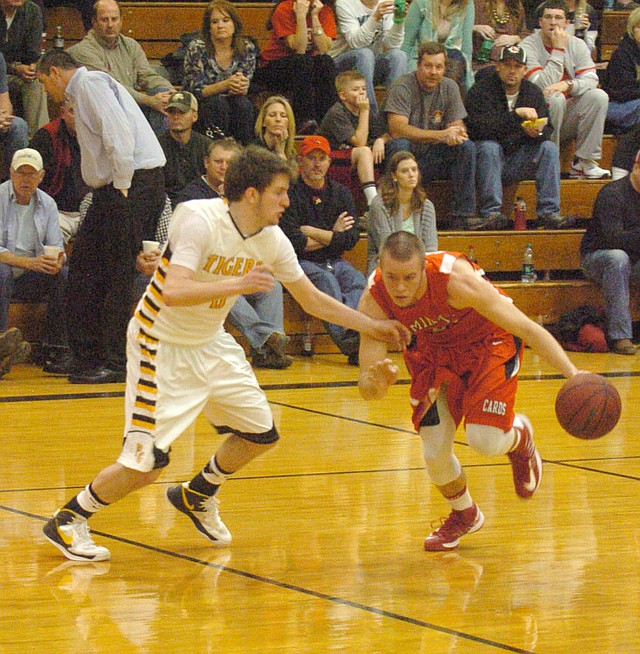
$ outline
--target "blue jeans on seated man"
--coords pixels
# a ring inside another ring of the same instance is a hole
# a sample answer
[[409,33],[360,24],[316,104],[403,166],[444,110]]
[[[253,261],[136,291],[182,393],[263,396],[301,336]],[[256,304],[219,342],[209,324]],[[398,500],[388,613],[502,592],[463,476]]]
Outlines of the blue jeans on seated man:
[[355,69],[362,73],[365,78],[367,95],[369,99],[372,115],[378,113],[378,108],[374,85],[379,84],[388,87],[398,77],[406,73],[407,69],[407,56],[405,52],[396,48],[377,55],[368,47],[353,49],[336,56],[334,62],[337,71],[341,72]]
[[506,157],[502,148],[497,141],[476,141],[477,163],[477,189],[479,213],[482,218],[492,213],[501,212],[503,201],[503,186],[526,179],[535,178],[537,197],[537,214],[539,218],[556,214],[560,211],[560,168],[558,148],[551,140],[537,142],[532,139],[530,144],[525,145]]
[[5,163],[8,171],[13,155],[17,150],[29,147],[28,126],[25,120],[16,116],[13,119],[7,131],[0,133],[0,142],[3,150]]
[[609,101],[607,112],[607,120],[618,129],[625,132],[630,130],[640,124],[640,98],[624,102],[619,102]]
[[68,270],[66,264],[57,275],[50,275],[34,271],[28,270],[16,276],[13,267],[0,262],[0,334],[8,328],[8,320],[9,306],[11,301],[26,303],[37,303],[47,300],[47,311],[43,326],[41,341],[43,349],[68,348],[65,295]]
[[476,160],[476,148],[473,141],[468,140],[457,146],[449,146],[445,144],[428,144],[414,143],[405,138],[395,138],[387,143],[385,158],[388,162],[391,155],[400,151],[409,151],[415,155],[424,182],[436,180],[450,179],[455,192],[451,192],[451,217],[471,217],[476,215],[476,193],[475,182]]
[[236,300],[228,315],[229,322],[247,338],[253,351],[261,351],[270,335],[275,332],[284,334],[283,305],[282,285],[276,281],[273,289],[267,293],[257,293],[239,296]]
[[581,262],[582,267],[587,277],[602,288],[605,304],[605,310],[607,325],[607,338],[611,341],[616,341],[624,339],[632,340],[632,319],[630,311],[630,284],[636,285],[640,284],[640,261],[632,264],[628,254],[624,250],[614,249],[594,251],[583,255]]
[[[353,309],[357,309],[360,298],[366,286],[366,280],[364,275],[343,259],[337,258],[321,263],[301,259],[300,264],[303,270],[315,287],[345,305]],[[359,337],[358,333],[335,324],[324,322],[325,328],[334,342],[345,356],[356,356],[359,348]]]

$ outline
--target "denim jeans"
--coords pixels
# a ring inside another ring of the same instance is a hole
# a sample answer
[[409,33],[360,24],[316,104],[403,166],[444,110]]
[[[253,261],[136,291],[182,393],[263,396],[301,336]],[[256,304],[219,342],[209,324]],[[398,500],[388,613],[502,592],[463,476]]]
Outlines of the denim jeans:
[[632,320],[629,307],[630,297],[629,287],[631,282],[636,283],[640,282],[640,261],[632,265],[629,257],[625,251],[616,249],[594,251],[583,255],[581,262],[582,267],[587,277],[599,285],[602,289],[605,301],[605,309],[607,325],[607,337],[612,341],[632,338]]
[[366,83],[366,89],[372,112],[377,114],[378,109],[374,85],[379,84],[388,87],[398,77],[406,73],[407,67],[407,56],[405,52],[399,49],[392,49],[376,56],[370,48],[365,47],[353,49],[338,55],[334,59],[335,67],[338,72],[355,69],[364,75]]
[[640,99],[635,99],[625,102],[619,102],[609,101],[607,113],[607,120],[619,129],[626,131],[633,129],[635,126],[640,124]]
[[228,314],[228,318],[232,325],[242,333],[248,340],[252,349],[260,351],[268,338],[273,332],[284,333],[282,287],[277,280],[274,287],[269,293],[257,293],[239,296]]
[[52,275],[28,270],[15,279],[12,267],[0,262],[0,334],[8,328],[8,313],[11,300],[19,301],[27,303],[35,303],[47,300],[47,309],[41,341],[44,347],[68,347],[65,295],[68,269],[65,264],[57,275]]
[[424,182],[435,180],[450,179],[452,183],[451,204],[451,215],[460,217],[475,216],[476,210],[476,195],[475,182],[476,160],[476,148],[474,142],[469,140],[457,146],[449,146],[445,144],[415,144],[406,138],[397,138],[388,142],[386,149],[386,161],[394,152],[405,151],[412,152],[416,157]]
[[0,133],[0,142],[3,148],[5,161],[7,168],[10,168],[11,161],[14,153],[20,149],[27,148],[29,144],[28,129],[26,121],[19,117],[14,117],[8,130],[4,133]]
[[[316,288],[349,307],[353,309],[357,308],[360,298],[366,286],[366,280],[363,274],[343,259],[339,258],[322,263],[318,263],[306,260],[300,260],[300,264],[305,273]],[[357,353],[356,333],[341,326],[325,322],[325,328],[342,353],[348,356]]]
[[478,202],[479,214],[483,217],[501,210],[503,202],[503,186],[525,179],[535,178],[537,195],[537,216],[541,217],[559,212],[560,208],[560,166],[557,146],[551,140],[540,142],[533,141],[506,157],[499,143],[495,141],[476,141],[477,161],[476,165]]

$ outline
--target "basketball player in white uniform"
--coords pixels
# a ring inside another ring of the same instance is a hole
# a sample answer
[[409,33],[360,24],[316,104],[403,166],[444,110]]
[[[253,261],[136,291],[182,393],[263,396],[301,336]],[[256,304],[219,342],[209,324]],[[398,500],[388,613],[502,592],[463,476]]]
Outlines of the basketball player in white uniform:
[[69,560],[98,561],[110,558],[110,550],[93,542],[86,521],[94,512],[155,481],[169,462],[170,445],[203,411],[213,426],[228,437],[193,480],[168,489],[167,496],[173,507],[186,514],[204,536],[218,546],[229,545],[232,536],[219,517],[216,493],[227,477],[273,446],[279,438],[268,403],[240,346],[223,329],[224,321],[237,295],[271,290],[275,275],[307,312],[329,322],[337,323],[400,347],[408,343],[408,330],[395,321],[378,321],[352,310],[317,290],[302,272],[290,242],[277,225],[288,204],[289,170],[286,162],[261,147],[249,147],[235,158],[228,169],[225,186],[228,205],[222,200],[196,200],[179,205],[171,222],[169,238],[158,267],[129,325],[124,447],[116,462],[102,470],[95,480],[57,511],[44,527],[44,534]]

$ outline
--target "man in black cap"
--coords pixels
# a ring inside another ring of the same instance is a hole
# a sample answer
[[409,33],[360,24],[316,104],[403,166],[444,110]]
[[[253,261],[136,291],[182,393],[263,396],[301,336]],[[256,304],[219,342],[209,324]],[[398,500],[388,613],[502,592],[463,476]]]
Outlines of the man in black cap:
[[192,129],[198,118],[198,101],[191,93],[184,91],[176,91],[170,98],[166,108],[169,129],[158,138],[167,160],[164,170],[166,190],[173,207],[177,197],[187,185],[205,173],[205,167],[204,163],[212,140]]
[[481,218],[501,211],[503,202],[503,185],[534,177],[536,181],[538,221],[547,229],[571,227],[573,220],[560,215],[560,168],[558,147],[549,139],[554,128],[549,122],[546,102],[542,92],[538,87],[524,78],[527,69],[525,51],[515,45],[503,48],[495,69],[487,74],[470,89],[466,102],[467,116],[465,120],[470,138],[475,141],[477,154],[476,173],[478,209]]

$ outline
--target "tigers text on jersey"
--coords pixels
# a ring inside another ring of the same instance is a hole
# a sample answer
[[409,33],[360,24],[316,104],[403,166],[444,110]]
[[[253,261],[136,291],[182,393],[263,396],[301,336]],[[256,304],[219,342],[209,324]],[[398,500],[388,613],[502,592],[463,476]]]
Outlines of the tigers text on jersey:
[[158,267],[136,309],[135,316],[147,334],[162,341],[185,345],[198,345],[208,342],[222,326],[236,296],[218,298],[208,302],[190,306],[167,306],[163,299],[163,287],[169,265],[179,265],[192,270],[199,281],[216,281],[232,276],[243,276],[258,264],[270,264],[273,268],[275,277],[285,284],[300,279],[304,274],[289,240],[278,226],[269,226],[250,236],[244,237],[235,225],[226,202],[221,199],[195,200],[178,205],[171,220],[169,238]]

